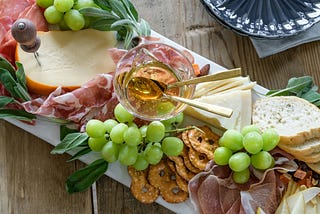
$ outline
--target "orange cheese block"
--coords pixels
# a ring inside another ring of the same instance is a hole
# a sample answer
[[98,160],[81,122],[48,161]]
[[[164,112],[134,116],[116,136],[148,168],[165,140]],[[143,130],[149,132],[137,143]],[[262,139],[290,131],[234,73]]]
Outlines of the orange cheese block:
[[42,42],[37,52],[39,61],[41,65],[40,66],[32,53],[28,53],[22,50],[19,44],[17,45],[16,54],[16,61],[22,63],[25,71],[27,82],[28,91],[34,93],[41,95],[48,95],[59,86],[60,86],[69,91],[77,88],[100,73],[107,73],[114,72],[115,68],[115,64],[108,52],[108,48],[115,47],[116,45],[116,40],[114,32],[107,32],[90,29],[84,29],[86,30],[74,31],[60,31],[38,32],[38,36]]

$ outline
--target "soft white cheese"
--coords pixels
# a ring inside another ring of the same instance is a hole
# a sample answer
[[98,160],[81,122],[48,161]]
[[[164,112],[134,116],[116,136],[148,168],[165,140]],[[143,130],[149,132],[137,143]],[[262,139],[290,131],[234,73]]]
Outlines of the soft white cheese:
[[115,65],[108,52],[108,48],[114,47],[116,44],[116,40],[113,32],[106,32],[89,29],[84,30],[76,31],[60,31],[38,32],[41,43],[39,50],[37,52],[41,65],[40,67],[33,55],[33,53],[24,52],[19,46],[17,52],[17,61],[22,62],[27,77],[31,80],[45,85],[56,86],[79,86],[91,79],[98,73],[107,73],[115,71]]

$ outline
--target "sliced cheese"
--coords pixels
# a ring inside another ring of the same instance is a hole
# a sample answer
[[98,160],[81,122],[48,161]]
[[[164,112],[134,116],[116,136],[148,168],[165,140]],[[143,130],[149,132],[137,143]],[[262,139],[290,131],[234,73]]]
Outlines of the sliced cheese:
[[223,80],[201,83],[197,85],[195,94],[194,95],[195,98],[209,95],[214,94],[227,92],[231,90],[242,90],[251,89],[255,84],[255,82],[251,82],[249,78],[250,77],[234,77],[236,78],[231,78]]
[[39,50],[37,52],[41,67],[37,62],[32,53],[24,52],[19,45],[16,51],[16,61],[22,62],[27,78],[27,84],[29,91],[39,94],[43,94],[46,95],[52,91],[58,86],[62,86],[67,89],[71,90],[78,87],[94,77],[99,73],[107,73],[115,71],[115,64],[108,52],[108,48],[114,47],[116,44],[116,40],[113,32],[106,32],[89,29],[78,31],[60,31],[38,32],[41,43]]
[[252,103],[251,90],[236,90],[221,94],[209,95],[194,99],[195,100],[209,104],[213,104],[233,109],[233,115],[229,118],[210,113],[199,109],[188,106],[184,112],[188,115],[197,119],[199,119],[213,126],[217,127],[221,127],[226,129],[230,129],[241,130],[245,126],[251,124],[251,117]]

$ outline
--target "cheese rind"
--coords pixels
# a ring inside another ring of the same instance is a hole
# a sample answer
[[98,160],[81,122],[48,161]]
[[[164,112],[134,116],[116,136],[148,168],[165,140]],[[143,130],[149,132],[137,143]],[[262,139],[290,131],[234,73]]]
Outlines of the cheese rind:
[[78,31],[60,31],[38,32],[41,43],[39,50],[37,52],[41,67],[37,62],[32,53],[24,52],[19,45],[17,46],[16,57],[16,61],[22,62],[27,78],[27,85],[30,92],[46,95],[54,90],[56,87],[61,86],[67,89],[72,90],[78,87],[94,77],[96,75],[100,73],[107,73],[115,71],[115,64],[108,52],[108,48],[114,47],[116,44],[116,40],[113,32],[106,32],[89,29]]

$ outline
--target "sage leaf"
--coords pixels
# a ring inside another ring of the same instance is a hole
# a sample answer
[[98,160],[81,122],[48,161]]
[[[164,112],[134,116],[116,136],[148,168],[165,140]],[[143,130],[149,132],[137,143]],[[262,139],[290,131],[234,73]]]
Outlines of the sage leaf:
[[305,93],[310,90],[313,86],[313,81],[312,77],[308,76],[302,76],[304,77],[300,77],[296,78],[297,77],[291,78],[288,82],[287,86],[285,89],[277,90],[271,90],[265,95],[270,96],[284,96],[295,95],[300,97],[301,95],[301,94]]
[[37,118],[36,117],[36,116],[23,110],[15,109],[0,109],[0,117],[1,119],[6,118],[12,118],[24,121],[31,121]]
[[88,136],[86,133],[71,133],[67,135],[63,138],[63,139],[51,152],[51,154],[62,154],[75,148],[81,145],[86,144],[89,137]]
[[128,0],[121,0],[121,1],[125,7],[127,11],[127,12],[131,18],[137,22],[138,22],[138,13],[135,8],[133,4]]
[[319,99],[320,101],[320,94],[317,92],[313,90],[309,90],[309,91],[301,95],[301,99],[302,98],[312,103],[317,102]]
[[105,18],[100,18],[98,19],[92,20],[90,23],[90,27],[97,30],[106,31],[111,31],[115,30],[116,31],[120,29],[119,27],[111,27],[111,26],[114,22],[114,20],[113,19]]
[[120,17],[113,13],[105,10],[103,10],[99,8],[95,8],[91,7],[92,8],[83,8],[78,11],[85,16],[99,18],[107,18],[113,20],[119,20],[120,18]]
[[94,0],[94,3],[100,7],[101,8],[105,10],[110,11],[112,10],[110,5],[108,1],[106,0]]
[[19,98],[19,95],[16,94],[15,88],[16,84],[15,80],[9,72],[8,70],[1,68],[0,69],[0,81],[4,86],[9,93],[10,93],[12,97],[17,98]]
[[5,96],[0,96],[0,108],[2,108],[9,104],[14,102],[15,101],[14,98]]
[[25,91],[27,91],[28,90],[26,84],[26,78],[23,66],[21,63],[17,62],[16,61],[17,70],[15,74],[16,74],[16,78],[18,83],[22,86]]
[[117,0],[109,0],[109,3],[111,7],[112,11],[114,11],[120,18],[125,19],[129,18],[129,17],[125,8],[121,1]]
[[98,159],[89,165],[75,172],[67,178],[66,183],[66,188],[68,193],[72,193],[79,192],[86,190],[88,188],[96,181],[107,171],[108,167],[108,162],[107,162],[103,159]]
[[82,156],[91,152],[92,151],[89,147],[85,147],[79,151],[70,158],[67,162],[70,162],[78,159]]
[[15,70],[13,66],[12,66],[10,62],[3,57],[0,56],[0,68],[4,69],[8,71],[9,71],[9,72],[14,79],[15,77]]
[[61,125],[60,128],[60,139],[61,141],[69,134],[78,132],[78,130],[70,128],[69,127],[65,125]]

